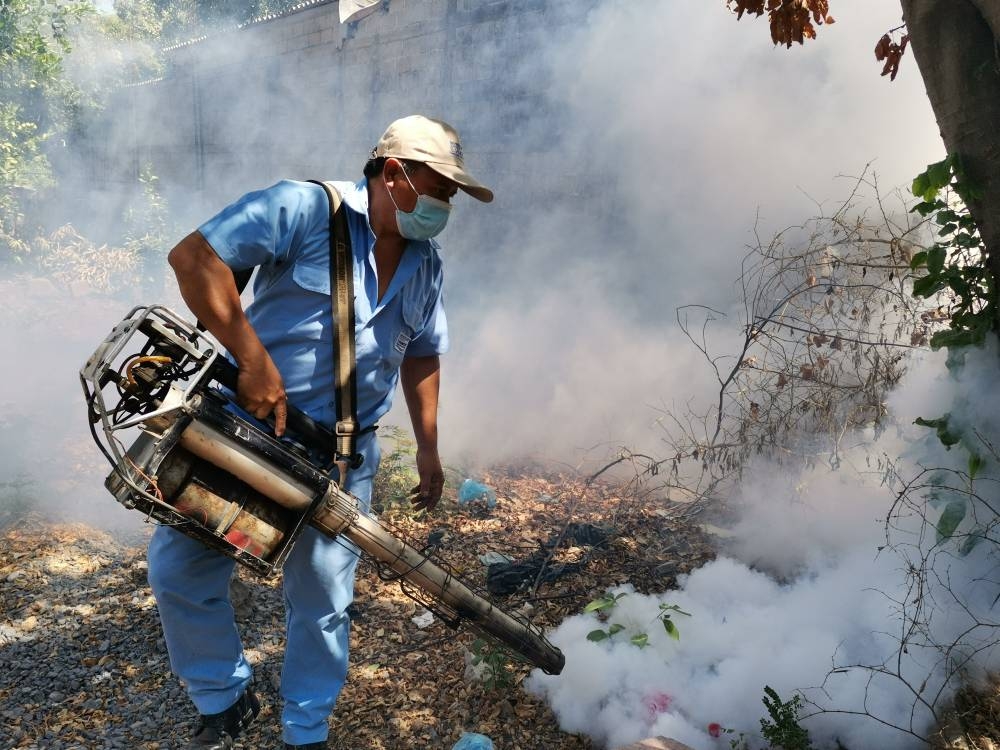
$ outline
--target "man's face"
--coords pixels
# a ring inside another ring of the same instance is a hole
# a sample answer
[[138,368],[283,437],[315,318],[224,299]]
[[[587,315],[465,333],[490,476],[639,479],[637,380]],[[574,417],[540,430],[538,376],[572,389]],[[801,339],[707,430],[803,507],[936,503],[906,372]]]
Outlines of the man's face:
[[385,166],[386,183],[399,209],[405,212],[412,212],[416,205],[418,195],[425,195],[448,203],[456,194],[458,190],[457,183],[439,174],[429,167],[422,164],[411,168],[405,173],[401,162],[395,159],[389,159]]

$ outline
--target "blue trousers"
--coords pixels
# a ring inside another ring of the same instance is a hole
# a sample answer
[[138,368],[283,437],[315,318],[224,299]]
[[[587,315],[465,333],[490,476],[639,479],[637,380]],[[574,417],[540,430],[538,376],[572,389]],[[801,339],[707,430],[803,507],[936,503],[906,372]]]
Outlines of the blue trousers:
[[[325,740],[329,732],[328,719],[348,673],[349,606],[353,599],[354,575],[360,551],[345,539],[330,539],[310,527],[297,540],[282,570],[286,620],[286,645],[281,680],[283,740],[291,744],[305,744]],[[156,601],[173,672],[181,679],[200,714],[220,713],[236,702],[251,680],[253,667],[246,660],[229,597],[229,584],[236,562],[168,526],[159,526],[154,533],[148,549],[149,581]],[[363,510],[370,506],[372,482],[380,458],[377,439],[371,433],[360,440],[358,448],[365,456],[364,466],[348,475],[347,489],[360,499]]]

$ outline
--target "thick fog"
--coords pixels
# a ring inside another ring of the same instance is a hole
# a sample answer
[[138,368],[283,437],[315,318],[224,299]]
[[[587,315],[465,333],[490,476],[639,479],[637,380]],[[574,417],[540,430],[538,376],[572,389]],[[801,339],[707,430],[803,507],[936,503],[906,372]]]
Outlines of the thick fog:
[[[872,51],[878,38],[901,21],[897,2],[838,0],[816,40],[790,50],[772,48],[765,20],[736,20],[720,1],[606,0],[553,32],[545,12],[508,39],[501,23],[492,41],[469,52],[481,64],[503,66],[519,99],[498,100],[485,88],[474,97],[443,97],[437,88],[413,88],[404,96],[308,101],[309,116],[288,132],[340,126],[339,106],[365,107],[367,130],[332,137],[327,151],[305,148],[303,137],[275,138],[267,155],[220,172],[213,192],[164,188],[170,200],[174,241],[239,194],[284,176],[354,179],[385,123],[418,111],[451,121],[463,134],[468,169],[498,192],[491,206],[461,196],[442,240],[452,349],[442,362],[441,435],[444,462],[465,471],[506,461],[545,459],[587,467],[625,445],[657,454],[662,410],[709,403],[715,388],[708,367],[674,322],[676,307],[698,302],[727,312],[738,302],[737,275],[748,244],[840,205],[866,169],[887,194],[943,155],[942,145],[914,62],[908,55],[894,84],[881,77]],[[883,523],[893,495],[863,468],[868,451],[898,455],[920,436],[906,427],[924,409],[943,364],[932,356],[915,368],[894,404],[900,434],[888,433],[876,447],[865,434],[840,473],[814,469],[779,476],[764,463],[753,467],[738,499],[746,512],[723,556],[659,598],[625,596],[620,615],[631,625],[656,619],[660,601],[685,608],[679,643],[652,628],[649,649],[586,641],[593,617],[570,618],[552,637],[568,654],[562,678],[532,677],[530,688],[548,697],[565,730],[585,732],[607,747],[661,732],[703,748],[728,746],[706,732],[709,723],[754,731],[764,683],[786,696],[797,688],[821,706],[861,707],[868,691],[870,711],[924,732],[928,722],[906,686],[888,678],[868,682],[864,671],[837,673],[818,691],[832,665],[881,663],[894,654],[894,603],[905,584],[905,558],[885,546]],[[8,280],[8,321],[2,333],[6,395],[4,477],[23,477],[48,513],[112,525],[128,521],[98,485],[103,468],[90,446],[74,372],[131,303],[159,301],[179,304],[168,274],[163,280],[110,300],[77,287],[22,288]],[[826,745],[839,736],[848,747],[917,747],[913,736],[847,715],[818,717],[808,725]],[[261,92],[252,86],[219,92],[226,122],[245,125],[210,137],[258,143],[270,130],[260,111]],[[71,203],[95,237],[113,236],[122,198],[109,186]],[[901,669],[937,691],[943,676],[935,654],[915,649]],[[304,107],[310,89],[300,81],[268,79],[268,93]],[[141,107],[129,112],[128,139],[165,129]],[[738,333],[739,318],[720,322],[714,342],[724,351]],[[236,33],[225,44],[229,55],[263,56]],[[988,561],[982,551],[954,563],[955,575]],[[968,623],[947,617],[938,636],[946,640]],[[340,72],[344,92],[351,89],[368,71]],[[91,162],[70,152],[60,163],[65,170]],[[414,63],[434,70],[448,62],[427,56]],[[52,205],[52,225],[60,224],[64,206]],[[406,424],[405,410],[397,406],[390,420]],[[979,593],[971,593],[970,612],[980,613]],[[874,205],[868,188],[858,203]]]

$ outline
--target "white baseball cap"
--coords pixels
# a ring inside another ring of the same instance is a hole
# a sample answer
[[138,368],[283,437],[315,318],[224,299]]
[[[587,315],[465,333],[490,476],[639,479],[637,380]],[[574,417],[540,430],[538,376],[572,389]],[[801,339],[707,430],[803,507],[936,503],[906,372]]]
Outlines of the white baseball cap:
[[372,152],[372,158],[389,157],[418,161],[425,164],[439,174],[453,181],[465,192],[482,202],[491,202],[494,196],[492,191],[474,178],[464,169],[463,148],[457,131],[447,123],[419,115],[413,115],[396,120],[390,124]]

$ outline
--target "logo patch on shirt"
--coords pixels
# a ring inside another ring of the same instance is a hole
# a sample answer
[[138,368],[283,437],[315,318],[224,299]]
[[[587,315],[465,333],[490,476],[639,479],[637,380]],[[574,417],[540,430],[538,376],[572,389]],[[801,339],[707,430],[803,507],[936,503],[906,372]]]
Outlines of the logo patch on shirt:
[[405,354],[407,347],[411,340],[411,336],[404,330],[397,335],[394,345],[394,350],[401,354]]

